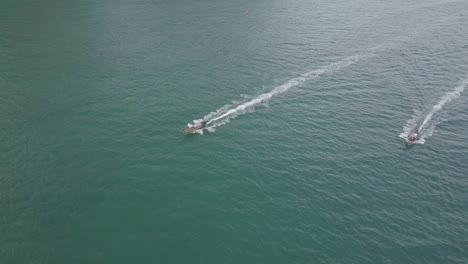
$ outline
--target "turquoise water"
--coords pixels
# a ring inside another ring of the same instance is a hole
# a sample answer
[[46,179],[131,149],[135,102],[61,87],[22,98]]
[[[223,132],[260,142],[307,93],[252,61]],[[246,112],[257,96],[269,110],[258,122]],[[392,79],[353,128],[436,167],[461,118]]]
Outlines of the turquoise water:
[[[468,1],[437,0],[391,1],[354,0],[350,1],[196,1],[23,1],[3,0],[0,9],[0,263],[396,263],[468,263],[468,207],[468,96],[464,92],[468,76]],[[183,135],[181,130],[189,123],[205,118],[211,122],[203,134]],[[409,148],[402,137],[421,128],[421,140]]]

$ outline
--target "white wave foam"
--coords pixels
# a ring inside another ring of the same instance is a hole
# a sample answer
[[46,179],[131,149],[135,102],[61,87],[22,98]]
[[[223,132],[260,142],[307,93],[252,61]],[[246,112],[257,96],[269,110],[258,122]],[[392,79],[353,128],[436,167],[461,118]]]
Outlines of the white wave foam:
[[458,86],[455,87],[453,91],[448,92],[444,94],[440,101],[432,107],[431,111],[426,115],[423,121],[418,128],[418,122],[421,118],[421,113],[415,110],[415,115],[409,120],[407,122],[403,129],[403,133],[399,135],[402,138],[407,138],[412,132],[417,130],[420,135],[420,139],[414,143],[424,144],[426,138],[432,136],[437,124],[438,124],[443,120],[434,120],[433,118],[436,113],[442,109],[445,104],[459,97],[468,83],[468,79],[463,79]]
[[281,85],[274,88],[274,89],[267,93],[262,94],[252,99],[242,103],[238,103],[228,104],[206,115],[201,119],[193,120],[194,124],[203,120],[207,121],[208,125],[206,129],[211,132],[215,132],[215,127],[218,127],[228,123],[233,119],[240,115],[254,111],[256,106],[262,104],[267,105],[271,98],[275,96],[286,92],[292,88],[300,85],[309,80],[314,79],[325,73],[330,73],[351,65],[357,62],[364,57],[368,57],[372,54],[359,54],[348,57],[341,61],[330,64],[320,69],[313,70],[303,74],[299,77],[294,78]]
[[416,130],[416,129],[418,125],[418,120],[420,120],[421,114],[421,112],[417,110],[414,110],[414,114],[412,118],[408,120],[404,127],[403,126],[403,131],[399,136],[402,138],[407,138],[409,135],[411,133]]

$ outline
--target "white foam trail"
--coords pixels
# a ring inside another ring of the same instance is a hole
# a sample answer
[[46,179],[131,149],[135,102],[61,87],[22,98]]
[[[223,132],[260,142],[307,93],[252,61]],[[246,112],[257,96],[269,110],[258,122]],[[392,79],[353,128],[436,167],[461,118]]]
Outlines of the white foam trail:
[[414,114],[412,118],[408,120],[404,127],[403,128],[403,133],[400,134],[400,137],[405,138],[411,133],[416,130],[416,129],[418,125],[418,120],[420,120],[421,114],[421,112],[417,110],[414,110]]
[[206,129],[211,132],[214,132],[216,127],[229,123],[231,119],[235,118],[239,115],[254,111],[256,106],[260,104],[266,104],[272,97],[286,92],[292,88],[300,85],[309,80],[314,79],[325,73],[330,73],[355,63],[364,57],[370,57],[372,54],[363,55],[365,54],[357,54],[335,63],[330,64],[323,68],[314,70],[303,74],[299,77],[294,78],[281,85],[274,88],[274,89],[267,93],[262,94],[246,102],[236,105],[228,104],[208,114],[201,119],[193,120],[194,124],[206,119],[209,126]]
[[428,113],[419,127],[417,126],[421,116],[420,113],[415,110],[415,114],[407,123],[403,129],[403,133],[399,134],[401,138],[407,138],[413,131],[417,130],[420,135],[420,139],[414,143],[423,144],[425,142],[424,138],[431,136],[435,129],[437,122],[432,122],[434,114],[442,109],[445,104],[459,97],[468,83],[468,79],[463,79],[458,86],[455,87],[453,91],[445,93],[441,99],[437,104],[433,106],[431,111]]
[[459,97],[463,91],[465,87],[468,82],[468,79],[464,79],[457,87],[455,87],[454,91],[449,92],[445,94],[442,98],[437,104],[433,106],[433,108],[429,114],[428,114],[419,128],[418,131],[419,132],[423,129],[432,118],[432,117],[437,111],[441,110],[444,105],[449,102]]

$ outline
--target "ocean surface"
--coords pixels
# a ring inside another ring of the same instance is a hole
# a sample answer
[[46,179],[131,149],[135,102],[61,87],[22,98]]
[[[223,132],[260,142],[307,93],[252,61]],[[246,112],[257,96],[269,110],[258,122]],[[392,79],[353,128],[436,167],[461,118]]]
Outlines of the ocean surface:
[[[247,1],[215,0],[137,0],[65,1],[1,0],[0,13],[0,263],[114,263],[338,263],[355,264],[378,263],[468,263],[468,90],[468,36],[468,1],[431,0],[393,1],[359,0],[342,1],[272,0]],[[209,125],[195,134],[183,135],[182,129],[204,119]],[[413,131],[421,133],[417,143],[407,147],[404,139]]]

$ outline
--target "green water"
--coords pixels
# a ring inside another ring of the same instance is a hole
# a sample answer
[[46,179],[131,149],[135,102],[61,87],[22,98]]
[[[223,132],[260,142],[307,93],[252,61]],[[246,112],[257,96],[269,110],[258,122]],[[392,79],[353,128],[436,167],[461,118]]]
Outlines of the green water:
[[[350,1],[232,1],[222,0],[182,1],[144,0],[62,1],[2,0],[0,10],[0,263],[443,263],[468,263],[468,98],[464,92],[468,76],[468,2],[439,0],[391,1],[354,0]],[[183,136],[182,131],[186,124],[204,118],[211,121],[202,134]],[[425,122],[419,143],[407,148],[402,138]]]

